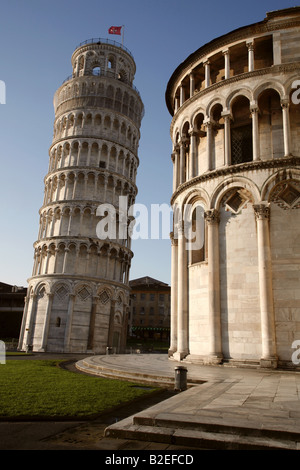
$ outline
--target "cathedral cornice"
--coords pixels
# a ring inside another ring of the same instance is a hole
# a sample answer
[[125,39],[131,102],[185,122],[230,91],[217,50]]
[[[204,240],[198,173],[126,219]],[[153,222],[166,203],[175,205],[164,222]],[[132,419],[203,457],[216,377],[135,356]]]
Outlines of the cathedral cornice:
[[254,161],[230,166],[217,169],[213,171],[207,172],[192,179],[180,185],[177,189],[173,194],[171,198],[171,205],[173,205],[177,197],[183,192],[187,189],[195,186],[196,184],[201,183],[220,177],[225,177],[229,175],[234,175],[249,171],[254,171],[267,169],[286,168],[295,167],[300,166],[300,157],[296,156],[290,156],[277,159],[267,160],[261,161],[263,160]]
[[[213,52],[224,47],[236,42],[252,38],[258,35],[275,32],[275,31],[300,26],[299,16],[293,19],[291,17],[284,19],[276,18],[276,11],[274,16],[267,14],[267,17],[263,21],[242,27],[217,38],[202,46],[187,57],[177,68],[172,75],[167,85],[166,94],[165,93],[167,107],[171,115],[173,115],[173,107],[171,102],[171,98],[174,92],[174,88],[182,77],[191,71],[192,68]],[[300,8],[296,7],[284,10],[288,13],[291,12],[297,14]]]

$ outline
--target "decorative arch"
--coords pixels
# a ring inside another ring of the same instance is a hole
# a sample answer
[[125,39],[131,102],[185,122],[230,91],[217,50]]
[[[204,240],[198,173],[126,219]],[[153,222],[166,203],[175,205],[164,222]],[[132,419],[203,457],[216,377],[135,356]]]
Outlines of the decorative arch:
[[265,82],[257,86],[253,91],[253,101],[257,101],[260,94],[264,91],[268,89],[272,89],[278,92],[280,99],[285,99],[286,95],[285,89],[283,85],[275,80]]
[[261,194],[261,199],[264,201],[269,201],[272,192],[277,185],[283,182],[291,182],[294,180],[300,182],[300,170],[297,168],[289,168],[288,170],[282,169],[271,175],[264,183],[262,187]]
[[237,98],[240,96],[244,96],[244,97],[248,98],[249,102],[252,102],[253,100],[253,93],[251,89],[247,87],[244,87],[234,91],[228,95],[226,99],[224,108],[231,110],[232,106],[232,105],[236,99]]
[[210,209],[215,209],[219,210],[220,204],[222,199],[226,192],[233,188],[240,188],[244,189],[250,193],[252,197],[254,205],[260,202],[261,198],[259,189],[255,183],[248,178],[241,176],[237,176],[235,177],[230,177],[226,178],[223,182],[219,184],[213,193],[211,198],[211,202]]

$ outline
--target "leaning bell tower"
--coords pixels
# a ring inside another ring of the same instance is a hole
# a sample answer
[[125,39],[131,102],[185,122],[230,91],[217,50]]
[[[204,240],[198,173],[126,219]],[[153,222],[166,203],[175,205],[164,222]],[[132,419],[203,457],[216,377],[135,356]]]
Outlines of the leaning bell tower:
[[[80,44],[72,55],[72,76],[68,77],[54,95],[54,109],[55,113],[53,141],[49,151],[49,168],[44,180],[44,201],[39,213],[40,217],[38,237],[34,245],[34,260],[32,276],[29,281],[20,335],[19,349],[56,352],[105,353],[108,346],[118,352],[123,350],[126,342],[129,299],[129,271],[133,254],[131,249],[129,237],[120,235],[117,231],[114,237],[99,237],[97,227],[104,213],[98,210],[104,203],[115,209],[114,220],[118,222],[120,196],[126,197],[128,207],[134,203],[137,192],[135,181],[139,163],[138,150],[141,122],[144,110],[141,98],[133,83],[136,67],[131,53],[121,44],[105,39],[92,39]],[[126,217],[125,226],[131,222]]]

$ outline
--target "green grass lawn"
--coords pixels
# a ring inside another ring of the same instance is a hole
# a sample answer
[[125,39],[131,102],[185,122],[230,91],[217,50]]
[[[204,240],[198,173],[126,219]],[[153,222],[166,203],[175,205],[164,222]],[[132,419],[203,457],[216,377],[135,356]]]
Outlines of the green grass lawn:
[[63,369],[58,366],[60,361],[48,360],[31,360],[6,360],[6,364],[0,364],[0,418],[23,417],[54,417],[58,418],[67,417],[82,417],[97,414],[121,404],[131,401],[155,390],[154,388],[138,388],[137,384],[74,373]]

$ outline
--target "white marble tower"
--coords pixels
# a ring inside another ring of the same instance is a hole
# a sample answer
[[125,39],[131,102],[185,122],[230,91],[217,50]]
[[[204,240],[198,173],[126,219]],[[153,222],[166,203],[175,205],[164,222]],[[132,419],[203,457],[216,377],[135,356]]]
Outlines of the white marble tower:
[[139,161],[137,153],[140,135],[140,127],[144,109],[140,96],[133,84],[136,67],[131,52],[113,40],[91,39],[79,45],[71,57],[73,72],[56,92],[54,98],[55,121],[53,141],[49,151],[49,169],[44,181],[45,185],[44,201],[40,211],[40,221],[38,238],[34,245],[34,265],[28,288],[20,334],[19,349],[31,349],[35,351],[105,353],[108,346],[122,352],[126,341],[129,298],[129,270],[133,254],[130,245],[130,238],[117,236],[113,239],[99,239],[96,229],[101,219],[97,210],[104,202],[114,206],[117,222],[119,217],[119,196],[127,196],[128,207],[134,203],[137,192],[135,181]]

